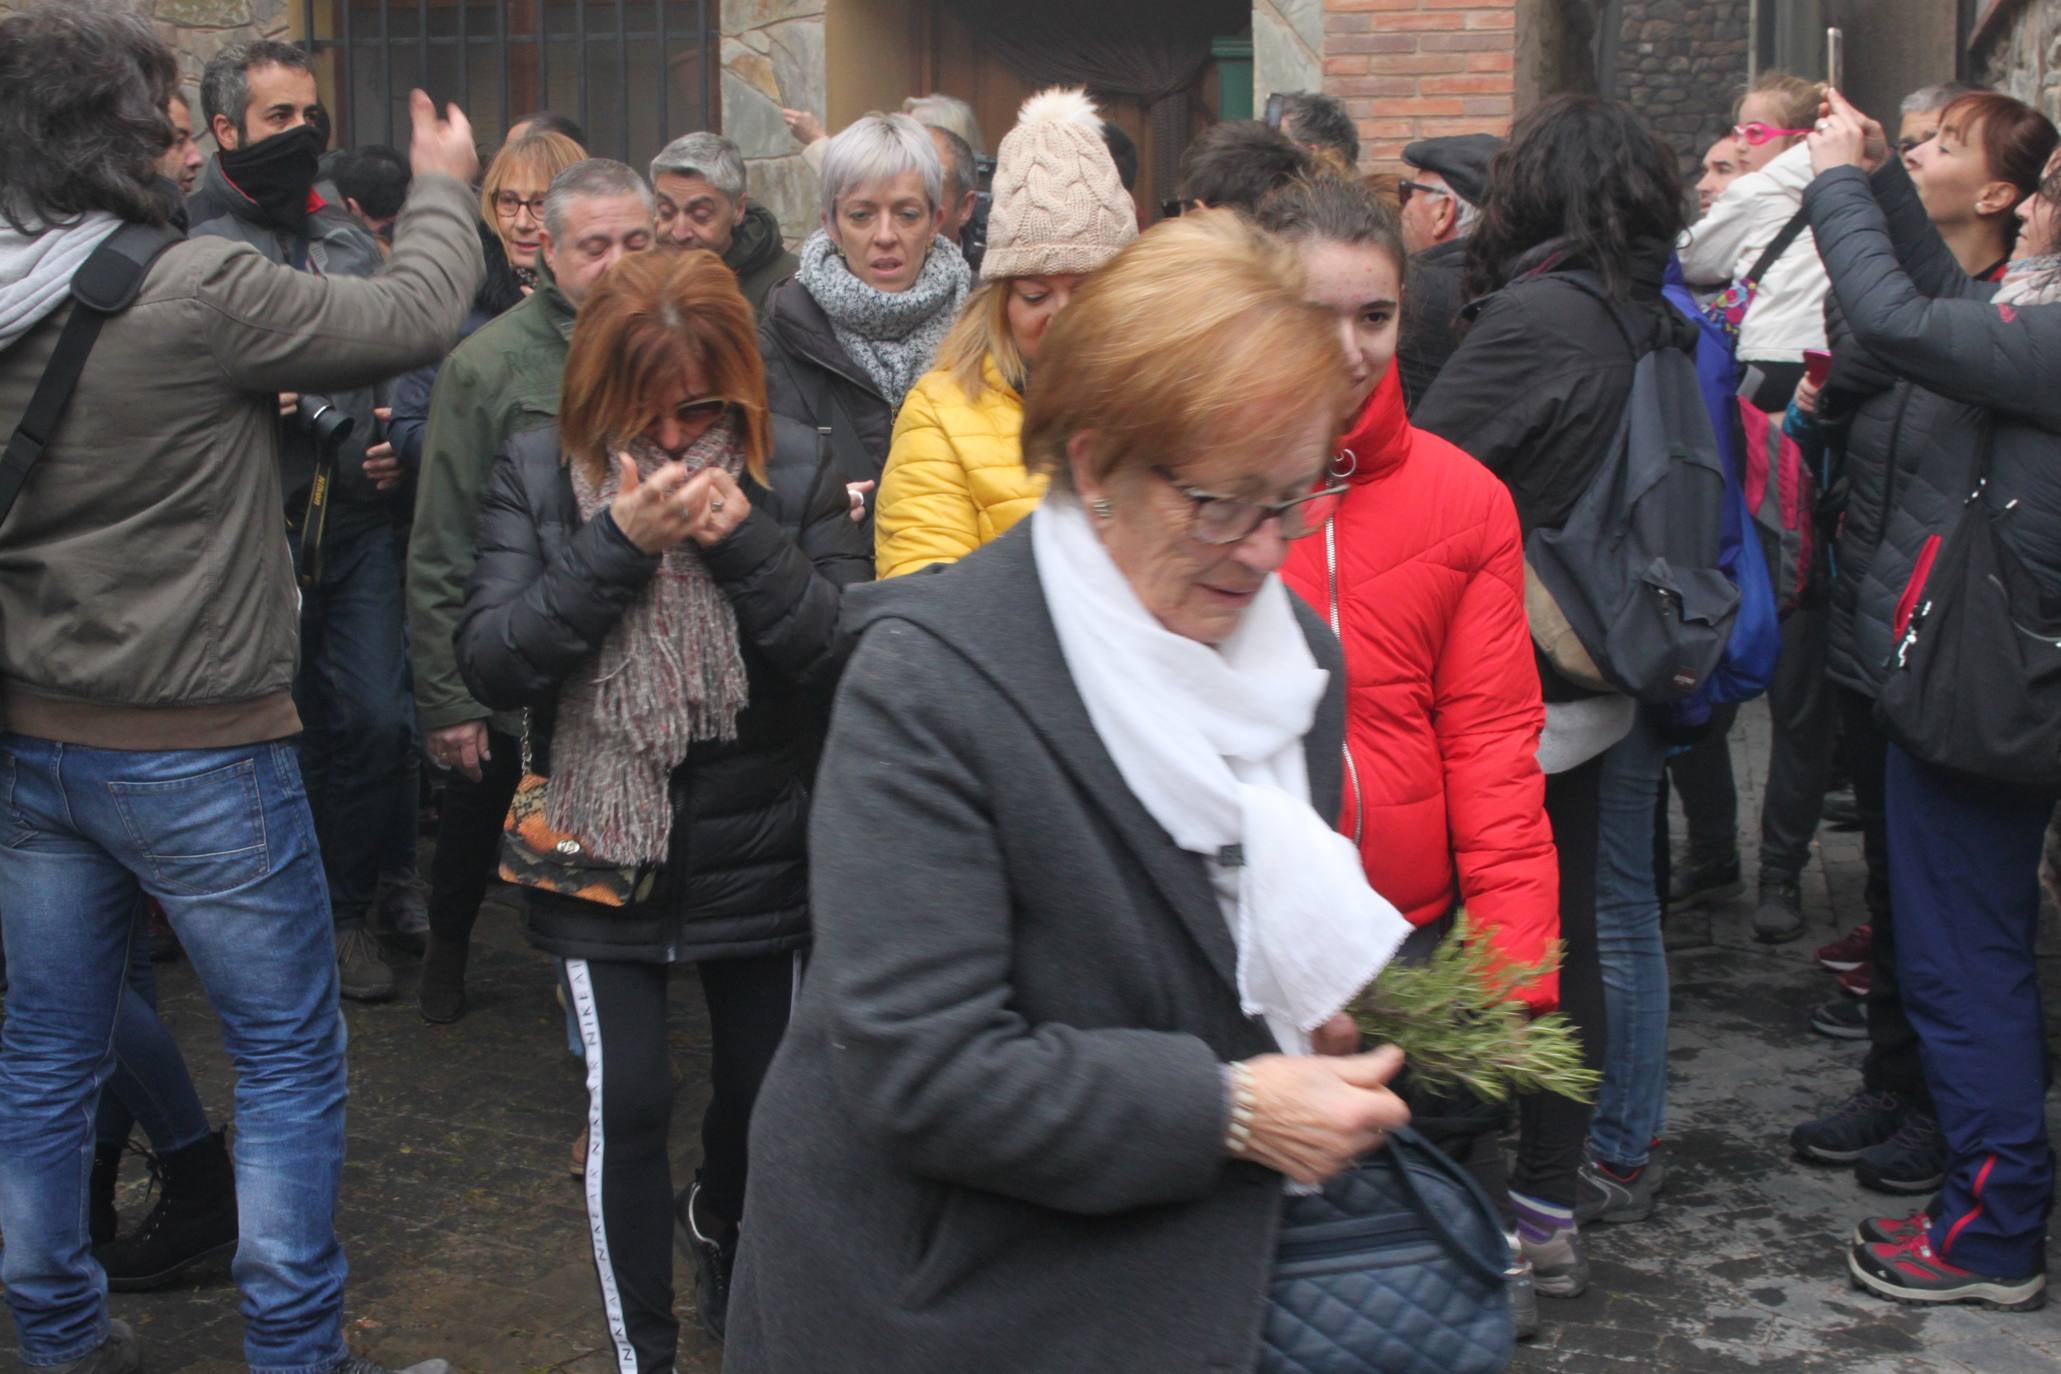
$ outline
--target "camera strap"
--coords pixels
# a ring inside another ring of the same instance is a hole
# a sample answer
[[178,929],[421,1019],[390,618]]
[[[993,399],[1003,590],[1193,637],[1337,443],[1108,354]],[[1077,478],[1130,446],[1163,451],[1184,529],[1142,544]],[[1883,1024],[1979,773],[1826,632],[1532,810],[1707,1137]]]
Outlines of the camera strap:
[[35,390],[0,458],[0,523],[5,520],[34,466],[42,458],[58,427],[103,324],[133,303],[155,258],[184,235],[169,227],[129,223],[121,226],[90,255],[74,277],[70,288],[75,304]]
[[300,534],[299,584],[303,589],[312,590],[320,581],[322,546],[329,501],[335,479],[336,447],[316,440],[316,455],[308,499]]

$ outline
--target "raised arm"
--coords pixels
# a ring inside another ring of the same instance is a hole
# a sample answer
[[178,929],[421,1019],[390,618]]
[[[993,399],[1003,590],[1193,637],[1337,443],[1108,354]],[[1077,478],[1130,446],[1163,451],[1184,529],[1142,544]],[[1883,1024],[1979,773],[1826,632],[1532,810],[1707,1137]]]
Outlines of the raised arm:
[[1885,218],[1858,166],[1828,169],[1813,182],[1806,198],[1832,287],[1854,339],[1884,367],[1935,392],[1969,403],[2018,415],[2049,428],[2061,429],[2061,388],[2051,384],[2061,360],[2061,306],[2037,305],[2011,309],[1971,296],[1930,297],[1921,292],[1897,258]]

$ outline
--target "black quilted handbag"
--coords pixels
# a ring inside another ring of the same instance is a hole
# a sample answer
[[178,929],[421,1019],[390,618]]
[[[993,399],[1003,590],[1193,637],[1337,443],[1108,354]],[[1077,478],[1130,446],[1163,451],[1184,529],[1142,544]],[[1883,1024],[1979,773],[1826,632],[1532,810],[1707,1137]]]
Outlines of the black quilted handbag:
[[1514,1351],[1514,1327],[1506,1273],[1510,1263],[1509,1246],[1491,1200],[1469,1174],[1416,1132],[1404,1129],[1390,1135],[1387,1145],[1316,1194],[1286,1199],[1262,1344],[1261,1374],[1486,1374],[1506,1368]]

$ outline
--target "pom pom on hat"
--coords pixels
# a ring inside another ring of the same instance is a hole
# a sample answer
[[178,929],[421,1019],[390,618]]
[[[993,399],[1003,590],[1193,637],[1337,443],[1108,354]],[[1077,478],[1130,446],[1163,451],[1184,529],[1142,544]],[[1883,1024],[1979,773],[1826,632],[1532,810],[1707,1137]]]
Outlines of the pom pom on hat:
[[1051,88],[1028,98],[998,151],[983,276],[988,279],[1055,274],[1083,274],[1096,271],[1137,235],[1135,204],[1123,185],[1101,135],[1102,118],[1083,88]]

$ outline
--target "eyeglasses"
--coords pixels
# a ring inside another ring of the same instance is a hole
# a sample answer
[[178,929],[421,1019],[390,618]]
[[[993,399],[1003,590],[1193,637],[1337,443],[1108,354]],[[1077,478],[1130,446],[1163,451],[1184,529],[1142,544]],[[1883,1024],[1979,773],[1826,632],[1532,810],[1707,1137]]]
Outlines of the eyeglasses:
[[1336,512],[1347,490],[1342,486],[1329,486],[1304,496],[1273,503],[1253,502],[1218,495],[1187,485],[1166,468],[1155,466],[1150,470],[1193,504],[1191,534],[1202,543],[1214,546],[1237,544],[1253,534],[1269,519],[1279,518],[1283,538],[1290,540],[1300,539],[1320,529]]
[[729,409],[730,403],[721,397],[695,399],[684,402],[674,411],[674,418],[686,426],[705,426],[722,417]]
[[1806,137],[1812,130],[1805,128],[1781,128],[1758,120],[1733,126],[1731,133],[1750,145],[1757,147],[1781,137]]
[[522,209],[527,209],[533,218],[541,222],[546,200],[544,195],[526,198],[512,191],[501,191],[494,195],[492,202],[497,214],[503,218],[514,219]]
[[1436,196],[1446,196],[1452,194],[1447,188],[1414,181],[1404,181],[1398,182],[1399,200],[1405,204],[1413,193],[1420,193]]

